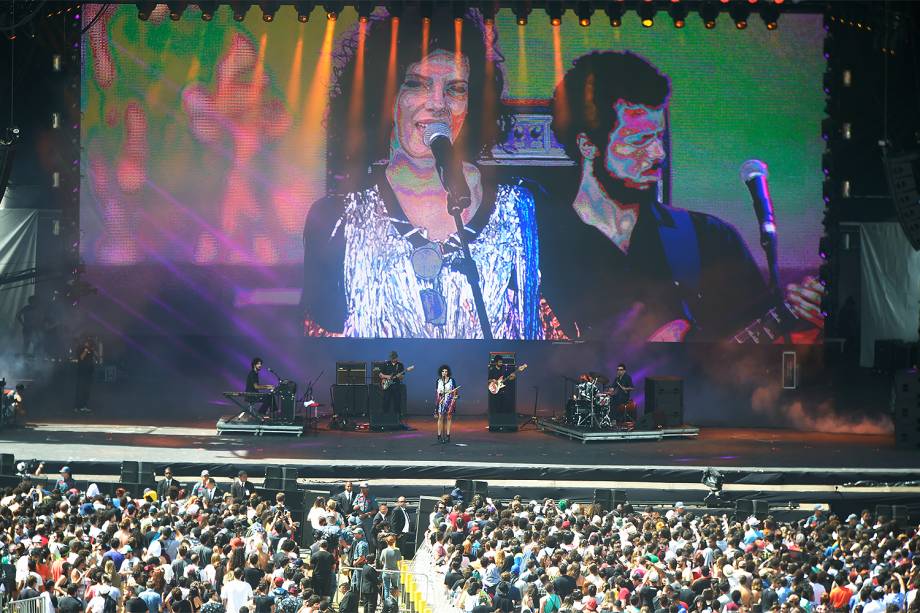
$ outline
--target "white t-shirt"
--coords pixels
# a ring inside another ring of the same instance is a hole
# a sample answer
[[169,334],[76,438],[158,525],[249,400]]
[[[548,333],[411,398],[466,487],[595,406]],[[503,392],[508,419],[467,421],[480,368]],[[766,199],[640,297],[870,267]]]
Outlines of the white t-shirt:
[[252,588],[247,582],[235,579],[226,583],[221,590],[221,599],[226,602],[226,613],[238,613],[240,607],[244,606],[252,598]]

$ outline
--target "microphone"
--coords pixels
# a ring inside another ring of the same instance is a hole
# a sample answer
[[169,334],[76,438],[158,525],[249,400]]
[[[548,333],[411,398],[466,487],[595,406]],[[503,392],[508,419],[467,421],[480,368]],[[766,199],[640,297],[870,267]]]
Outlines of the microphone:
[[745,161],[741,166],[740,173],[742,181],[747,185],[752,197],[752,202],[760,230],[760,242],[766,257],[769,276],[769,290],[778,300],[782,297],[779,282],[779,276],[777,250],[777,239],[774,208],[769,191],[767,179],[769,175],[767,164],[760,160],[753,159]]
[[471,198],[469,189],[463,172],[462,161],[454,149],[450,137],[450,129],[447,123],[439,122],[430,124],[426,127],[423,138],[425,143],[432,151],[435,161],[437,171],[443,186],[448,193],[448,212],[452,215],[456,215],[471,205]]
[[266,366],[266,369],[267,371],[277,375],[274,370],[270,367]]
[[747,186],[751,194],[754,209],[760,229],[762,246],[766,246],[765,241],[775,240],[776,230],[774,209],[767,181],[769,174],[767,164],[760,160],[752,159],[744,162],[741,166],[740,171],[741,179]]

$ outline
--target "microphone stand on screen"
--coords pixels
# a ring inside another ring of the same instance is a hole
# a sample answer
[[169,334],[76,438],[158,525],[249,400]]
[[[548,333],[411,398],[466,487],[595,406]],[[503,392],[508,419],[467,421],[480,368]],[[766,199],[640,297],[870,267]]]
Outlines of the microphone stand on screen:
[[471,287],[478,317],[484,340],[492,340],[493,336],[491,330],[481,288],[479,272],[475,262],[472,258],[464,230],[464,226],[461,215],[463,211],[471,205],[471,196],[463,173],[461,160],[453,149],[449,136],[449,127],[445,124],[430,124],[426,130],[425,139],[434,156],[439,177],[448,195],[447,204],[449,213],[454,219],[463,257],[461,268]]

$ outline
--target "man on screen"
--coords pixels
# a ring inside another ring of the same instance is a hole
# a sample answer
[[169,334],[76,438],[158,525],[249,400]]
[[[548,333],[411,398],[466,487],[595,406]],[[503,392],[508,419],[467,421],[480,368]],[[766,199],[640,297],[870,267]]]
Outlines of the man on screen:
[[[577,59],[554,92],[552,129],[570,157],[579,165],[580,180],[568,206],[545,207],[540,219],[543,292],[570,337],[605,338],[615,335],[659,341],[681,341],[687,338],[728,339],[771,307],[768,290],[754,259],[734,227],[711,215],[673,208],[662,202],[669,149],[668,128],[669,79],[643,58],[628,52],[594,52]],[[803,286],[790,286],[787,298],[805,319],[820,322],[820,291],[811,279]]]

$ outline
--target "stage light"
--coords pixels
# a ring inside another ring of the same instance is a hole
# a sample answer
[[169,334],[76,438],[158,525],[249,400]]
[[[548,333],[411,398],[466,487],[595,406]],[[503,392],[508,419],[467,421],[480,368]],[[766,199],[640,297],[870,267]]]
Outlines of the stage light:
[[[496,4],[494,0],[484,0],[480,7],[480,12],[482,16],[484,24],[489,25],[493,25],[494,23],[497,10]],[[463,13],[465,14],[465,3],[459,3],[464,5],[464,9]]]
[[463,0],[456,0],[451,3],[451,13],[453,18],[455,22],[462,22],[467,9],[466,1],[465,3]]
[[516,3],[512,6],[512,10],[516,17],[516,23],[520,26],[525,26],[528,22],[528,17],[531,11],[531,3],[528,1],[524,2]]
[[548,1],[545,9],[550,19],[550,24],[555,27],[561,25],[562,17],[566,10],[562,3],[557,0]]
[[142,21],[147,21],[153,11],[156,7],[156,2],[137,2],[136,4],[138,11],[138,19]]
[[593,9],[589,2],[582,1],[577,4],[575,9],[579,22],[579,26],[586,27],[590,26]]
[[264,22],[273,22],[279,7],[279,3],[274,1],[266,1],[264,0],[259,3],[262,13],[262,18]]
[[747,21],[750,14],[750,9],[748,5],[743,3],[734,3],[729,10],[729,14],[733,20],[736,28],[740,30],[747,28]]
[[654,26],[654,17],[657,11],[652,3],[647,1],[640,4],[637,10],[642,26],[648,28]]
[[829,236],[822,236],[819,242],[819,255],[822,260],[826,260],[830,257],[831,251],[831,240]]
[[765,25],[768,30],[776,30],[778,26],[778,21],[780,14],[780,10],[778,6],[779,2],[773,3],[764,3],[760,9],[760,16]]
[[232,2],[231,7],[234,21],[239,22],[244,21],[246,14],[251,6],[251,2]]
[[315,3],[311,1],[304,1],[300,2],[295,2],[294,6],[297,13],[297,18],[300,23],[306,23],[309,21],[310,15],[315,5]]
[[179,21],[187,6],[187,2],[168,2],[167,5],[169,12],[170,20],[175,21]]
[[327,20],[332,21],[336,21],[343,8],[343,2],[337,1],[335,2],[324,2],[323,5],[327,15]]
[[672,20],[675,28],[679,29],[684,27],[686,23],[686,19],[688,15],[688,10],[685,4],[681,2],[676,2],[671,4],[668,10],[668,13]]
[[699,13],[700,17],[703,22],[706,29],[713,29],[716,25],[719,12],[719,8],[713,1],[707,1],[700,6]]
[[622,26],[622,18],[624,11],[622,2],[618,1],[612,1],[607,4],[605,11],[609,19],[611,26],[616,28]]
[[356,8],[358,15],[358,19],[360,23],[368,23],[368,22],[373,11],[374,7],[373,3],[368,1],[362,1],[357,3]]
[[433,12],[433,8],[431,4],[422,2],[419,6],[418,10],[424,24],[425,23],[430,23],[432,18]]
[[197,3],[201,12],[201,19],[206,22],[210,22],[213,18],[216,11],[218,7],[218,3],[215,1],[201,1]]

